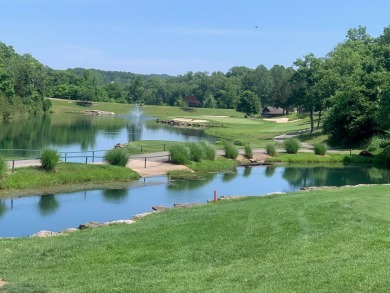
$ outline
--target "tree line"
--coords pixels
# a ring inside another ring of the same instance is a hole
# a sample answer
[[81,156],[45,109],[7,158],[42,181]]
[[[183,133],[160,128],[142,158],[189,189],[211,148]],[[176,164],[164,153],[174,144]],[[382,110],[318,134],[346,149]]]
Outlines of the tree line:
[[[51,103],[43,97],[50,97],[73,100],[111,102],[179,106],[183,107],[234,108],[247,114],[258,114],[262,106],[281,107],[287,115],[293,108],[310,114],[312,131],[320,124],[324,111],[323,129],[331,138],[346,145],[358,143],[376,134],[385,132],[389,127],[388,111],[390,107],[389,73],[390,67],[390,27],[384,28],[382,35],[377,38],[368,35],[364,26],[348,30],[345,40],[337,45],[324,57],[320,58],[310,54],[296,60],[291,67],[276,65],[269,69],[262,64],[253,69],[243,66],[236,66],[225,72],[189,72],[183,75],[174,76],[164,75],[143,75],[126,72],[108,71],[81,68],[62,70],[54,70],[41,64],[29,54],[19,55],[10,47],[0,42],[0,114],[5,118],[16,113],[35,113],[47,110]],[[314,116],[316,111],[319,117],[316,126]]]

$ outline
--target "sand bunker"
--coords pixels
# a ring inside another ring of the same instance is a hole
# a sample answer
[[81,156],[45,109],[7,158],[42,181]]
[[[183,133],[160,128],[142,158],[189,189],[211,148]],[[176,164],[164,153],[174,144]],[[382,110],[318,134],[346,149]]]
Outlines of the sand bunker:
[[188,123],[207,123],[210,121],[206,120],[199,119],[183,118],[175,118],[171,120],[174,121]]
[[287,123],[294,122],[302,119],[293,120],[289,121],[289,118],[266,118],[262,120],[267,121],[269,121],[279,123]]

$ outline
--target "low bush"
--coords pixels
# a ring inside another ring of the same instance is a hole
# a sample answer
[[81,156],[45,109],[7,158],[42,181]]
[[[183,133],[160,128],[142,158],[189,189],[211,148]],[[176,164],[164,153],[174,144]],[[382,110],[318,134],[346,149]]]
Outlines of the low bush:
[[0,178],[4,177],[6,174],[8,170],[8,166],[7,162],[4,157],[0,155]]
[[226,157],[232,159],[236,159],[238,155],[238,150],[231,142],[227,141],[223,141],[223,143],[225,154]]
[[104,161],[110,164],[110,165],[119,166],[123,166],[123,167],[127,165],[129,159],[129,155],[126,150],[120,149],[114,149],[107,151],[104,156]]
[[292,154],[296,154],[300,148],[300,141],[295,138],[291,138],[284,140],[283,144],[285,149],[287,153]]
[[190,152],[188,148],[185,144],[174,144],[176,145],[172,145],[169,149],[170,154],[172,163],[177,164],[188,164],[190,161]]
[[54,149],[44,149],[41,154],[41,160],[40,158],[42,168],[45,170],[50,171],[54,170],[60,159],[60,155],[58,151]]
[[201,145],[199,143],[195,142],[191,142],[186,144],[189,150],[190,155],[189,158],[191,161],[200,162],[203,157],[203,149]]
[[214,146],[209,143],[205,141],[200,141],[199,144],[202,147],[203,151],[203,159],[212,161],[215,160],[216,152]]
[[245,152],[245,156],[249,159],[252,159],[253,157],[253,153],[252,149],[249,144],[247,146],[246,144],[244,148]]
[[234,145],[239,146],[243,146],[244,145],[242,141],[238,140],[235,140],[233,143]]
[[266,147],[266,151],[268,155],[272,156],[276,156],[276,144],[274,143],[269,143],[271,144],[267,144]]
[[317,155],[323,155],[321,156],[325,155],[328,149],[326,144],[321,142],[314,145],[314,153]]

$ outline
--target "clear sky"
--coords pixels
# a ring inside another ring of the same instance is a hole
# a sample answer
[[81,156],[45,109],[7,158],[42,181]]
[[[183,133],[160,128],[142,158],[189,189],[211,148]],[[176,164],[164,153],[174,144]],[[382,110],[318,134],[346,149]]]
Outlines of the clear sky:
[[44,64],[54,69],[64,69],[77,67],[124,71],[145,74],[151,73],[177,75],[192,71],[218,71],[227,72],[232,66],[246,66],[255,69],[260,63],[269,68],[276,64],[292,67],[294,60],[312,52],[318,57],[323,57],[339,43],[344,40],[348,29],[364,25],[371,36],[378,37],[386,26],[390,26],[390,0],[329,0],[325,1],[307,0],[235,0],[137,0],[0,0],[0,41],[14,47],[18,54],[29,53]]

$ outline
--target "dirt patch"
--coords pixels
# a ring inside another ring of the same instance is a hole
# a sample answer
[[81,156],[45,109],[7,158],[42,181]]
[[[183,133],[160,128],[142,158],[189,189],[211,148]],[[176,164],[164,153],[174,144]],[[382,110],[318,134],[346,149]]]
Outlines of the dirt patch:
[[239,161],[241,165],[261,164],[263,164],[269,156],[265,153],[258,152],[254,152],[253,154],[253,158],[251,160],[245,157],[245,156],[241,154],[240,153],[236,159],[237,160]]
[[0,279],[0,291],[4,285],[8,283],[4,281],[5,280]]
[[141,177],[146,177],[160,175],[164,175],[169,171],[176,170],[180,170],[193,171],[187,167],[183,165],[179,165],[168,163],[170,162],[148,161],[146,163],[146,169],[145,166],[145,161],[142,159],[136,160],[138,159],[132,159],[134,160],[130,160],[127,166],[141,175]]

